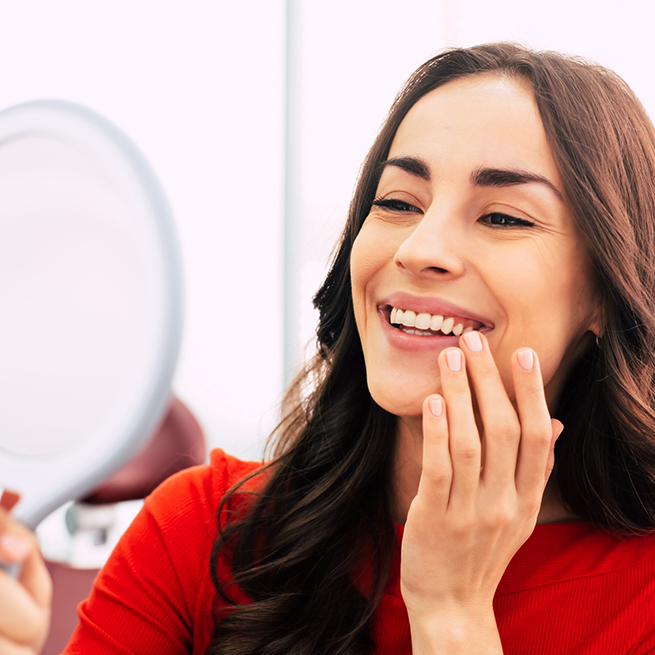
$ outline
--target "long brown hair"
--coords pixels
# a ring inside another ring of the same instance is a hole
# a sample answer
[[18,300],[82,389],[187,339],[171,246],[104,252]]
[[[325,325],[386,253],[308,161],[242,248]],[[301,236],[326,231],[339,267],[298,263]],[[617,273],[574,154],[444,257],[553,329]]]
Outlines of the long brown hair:
[[[212,572],[218,591],[229,601],[229,590],[215,578],[219,560],[230,562],[235,582],[253,602],[218,614],[215,638],[207,652],[217,654],[356,655],[374,650],[367,626],[385,588],[396,537],[389,516],[389,492],[396,419],[374,403],[367,390],[364,362],[353,313],[349,267],[351,247],[375,197],[380,163],[385,160],[400,122],[419,98],[452,79],[483,73],[520,77],[530,82],[575,222],[584,239],[596,279],[604,329],[598,342],[578,362],[565,384],[557,414],[566,427],[557,444],[556,474],[564,501],[573,512],[603,528],[623,532],[638,532],[655,529],[655,132],[641,105],[620,77],[595,64],[549,52],[533,52],[508,43],[445,51],[420,67],[401,90],[363,166],[344,231],[330,271],[314,302],[320,313],[317,355],[286,396],[290,409],[278,430],[276,455],[257,494],[250,499],[247,515],[230,521],[213,547]],[[222,511],[242,493],[237,486],[223,502]],[[361,570],[368,571],[362,584]]]

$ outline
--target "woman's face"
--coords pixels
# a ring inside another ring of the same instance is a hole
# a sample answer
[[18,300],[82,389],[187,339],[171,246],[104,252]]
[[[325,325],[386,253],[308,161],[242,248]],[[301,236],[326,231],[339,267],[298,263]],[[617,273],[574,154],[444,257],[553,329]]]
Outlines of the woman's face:
[[424,397],[441,389],[437,359],[442,349],[459,344],[458,333],[470,327],[485,333],[509,395],[513,398],[509,356],[519,347],[531,347],[538,353],[551,410],[566,374],[586,346],[590,331],[597,332],[597,311],[587,257],[573,222],[531,88],[524,81],[486,74],[451,81],[418,100],[400,125],[380,179],[375,201],[354,244],[351,261],[354,309],[366,362],[369,388],[378,405],[399,416],[419,416]]

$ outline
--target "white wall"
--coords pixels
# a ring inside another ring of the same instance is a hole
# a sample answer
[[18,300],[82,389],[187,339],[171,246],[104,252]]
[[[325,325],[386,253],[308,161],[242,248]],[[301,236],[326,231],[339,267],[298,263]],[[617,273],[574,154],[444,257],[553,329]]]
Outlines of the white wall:
[[[176,214],[186,269],[187,310],[185,336],[174,388],[202,421],[211,443],[243,456],[258,456],[261,440],[274,424],[282,385],[282,232],[283,94],[285,5],[283,0],[114,0],[110,3],[97,0],[2,0],[2,37],[0,41],[0,107],[42,97],[64,98],[88,105],[120,125],[140,145],[160,175]],[[617,70],[631,84],[648,108],[655,109],[650,28],[655,17],[655,2],[630,0],[619,3],[597,0],[534,2],[519,0],[303,0],[302,146],[303,272],[298,282],[303,340],[310,338],[314,317],[309,300],[324,270],[325,260],[340,229],[359,166],[400,84],[416,66],[445,45],[464,45],[503,39],[589,56]]]
[[203,424],[212,444],[245,455],[258,453],[257,439],[271,428],[281,388],[281,218],[284,20],[282,0],[261,0],[247,3],[194,0],[60,0],[53,2],[41,0],[2,1],[1,6],[0,71],[0,108],[34,98],[55,97],[83,103],[110,118],[132,136],[158,172],[177,218],[186,275],[186,319],[183,346],[175,384],[176,392],[190,405]]

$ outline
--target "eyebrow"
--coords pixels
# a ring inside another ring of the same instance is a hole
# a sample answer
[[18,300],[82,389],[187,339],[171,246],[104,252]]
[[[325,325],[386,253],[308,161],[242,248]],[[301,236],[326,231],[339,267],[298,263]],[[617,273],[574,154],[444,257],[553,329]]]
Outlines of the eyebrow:
[[563,195],[552,182],[543,176],[525,171],[509,169],[481,168],[472,173],[471,180],[474,185],[493,187],[504,187],[530,183],[537,183],[545,185],[553,191],[560,200],[564,200]]
[[[517,169],[479,168],[471,174],[471,181],[475,186],[498,187],[505,187],[530,183],[538,183],[546,186],[552,190],[560,200],[564,200],[563,195],[555,185],[545,177],[540,175]],[[426,181],[431,181],[430,169],[425,161],[416,157],[398,157],[381,162],[378,167],[379,176],[387,166],[394,166]]]
[[417,177],[429,182],[431,179],[429,167],[422,159],[413,157],[401,157],[397,158],[391,158],[380,163],[377,168],[377,172],[380,176],[387,166],[392,166],[397,167]]

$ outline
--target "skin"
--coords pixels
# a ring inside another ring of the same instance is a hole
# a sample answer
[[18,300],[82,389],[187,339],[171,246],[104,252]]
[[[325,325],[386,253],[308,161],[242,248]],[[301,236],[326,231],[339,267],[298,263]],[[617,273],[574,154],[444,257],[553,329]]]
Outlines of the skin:
[[[401,562],[401,588],[408,612],[414,654],[502,653],[492,607],[493,594],[512,556],[533,530],[536,521],[568,519],[555,488],[543,493],[553,462],[553,445],[563,426],[550,418],[567,373],[598,329],[597,310],[588,266],[562,190],[562,186],[530,88],[520,81],[492,76],[476,76],[448,83],[421,99],[410,111],[398,130],[388,158],[420,158],[429,173],[429,180],[391,164],[384,168],[377,197],[397,201],[393,207],[374,206],[352,248],[353,301],[373,398],[398,418],[398,447],[395,470],[396,520],[405,524]],[[23,564],[18,581],[0,571],[0,655],[38,653],[48,632],[51,584],[35,538],[0,509],[0,561]],[[417,353],[392,347],[382,329],[378,303],[389,294],[399,291],[446,300],[488,319],[493,327],[480,333],[481,350],[471,349],[470,333],[455,346]],[[471,175],[482,167],[525,171],[549,181],[496,186],[474,184]],[[448,367],[449,353],[460,353],[460,371]],[[532,353],[532,367],[526,371],[519,363],[528,353]],[[499,215],[509,216],[510,226],[499,224]]]
[[[569,517],[554,486],[544,490],[554,462],[553,445],[563,426],[551,417],[567,373],[599,330],[598,309],[588,263],[572,218],[532,92],[523,80],[480,74],[448,83],[420,99],[401,123],[387,160],[421,162],[420,173],[392,162],[383,170],[374,204],[354,244],[351,261],[354,309],[366,361],[369,388],[375,401],[399,418],[395,474],[396,520],[405,524],[401,564],[401,588],[408,611],[414,653],[502,653],[492,605],[495,590],[511,558],[531,533],[537,521],[565,520]],[[380,308],[389,295],[399,292],[449,302],[484,319],[485,327],[461,337],[458,344],[415,352],[394,344]],[[475,176],[482,169],[524,172],[518,183],[497,185]],[[447,365],[459,356],[460,371]]]
[[29,530],[10,518],[9,513],[0,506],[0,561],[4,564],[18,564],[21,568],[17,580],[4,571],[0,571],[0,655],[29,655],[39,653],[45,643],[49,625],[52,594],[52,584],[40,552],[36,538]]

